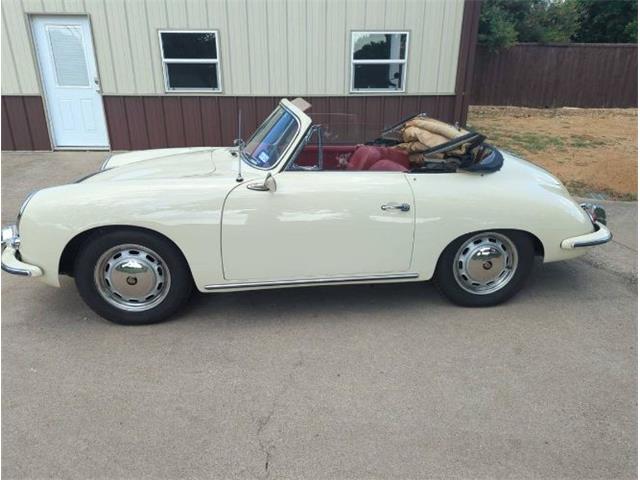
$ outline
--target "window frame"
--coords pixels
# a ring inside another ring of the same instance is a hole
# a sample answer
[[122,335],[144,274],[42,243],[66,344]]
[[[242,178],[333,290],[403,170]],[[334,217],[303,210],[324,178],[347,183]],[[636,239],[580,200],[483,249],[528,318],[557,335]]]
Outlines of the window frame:
[[[351,30],[349,40],[351,44],[350,51],[350,63],[351,69],[349,91],[352,94],[365,94],[372,93],[397,94],[406,93],[406,88],[407,68],[409,52],[410,38],[410,31],[404,30]],[[404,59],[398,60],[393,59],[381,60],[358,60],[354,59],[354,34],[362,34],[360,33],[373,34],[402,34],[406,35],[405,54]],[[401,88],[396,90],[382,89],[358,89],[354,88],[355,72],[355,64],[371,64],[375,65],[390,64],[403,64],[402,84]]]
[[[166,29],[158,29],[158,35],[160,46],[161,59],[164,81],[165,93],[222,93],[222,81],[220,69],[220,62],[219,31],[214,29],[206,30],[188,30]],[[215,37],[216,58],[188,58],[182,59],[173,58],[166,59],[164,53],[164,48],[162,36],[163,33],[179,33],[208,34],[213,33]],[[169,75],[167,65],[168,63],[181,64],[215,64],[218,88],[171,88],[169,82]]]

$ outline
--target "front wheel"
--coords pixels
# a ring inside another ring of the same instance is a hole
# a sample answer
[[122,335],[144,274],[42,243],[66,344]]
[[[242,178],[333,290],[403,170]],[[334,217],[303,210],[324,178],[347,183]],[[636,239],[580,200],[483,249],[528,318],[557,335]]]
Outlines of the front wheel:
[[162,237],[149,232],[134,230],[120,230],[92,236],[84,245],[76,259],[74,273],[77,288],[82,298],[96,313],[113,322],[126,325],[140,325],[163,321],[176,312],[187,300],[192,290],[192,278],[185,260],[176,247]]
[[453,302],[462,306],[477,307],[497,305],[512,297],[522,286],[532,268],[535,252],[531,237],[524,232],[504,230],[481,232],[463,236],[451,243],[443,252],[438,262],[435,277],[435,282],[440,291]]

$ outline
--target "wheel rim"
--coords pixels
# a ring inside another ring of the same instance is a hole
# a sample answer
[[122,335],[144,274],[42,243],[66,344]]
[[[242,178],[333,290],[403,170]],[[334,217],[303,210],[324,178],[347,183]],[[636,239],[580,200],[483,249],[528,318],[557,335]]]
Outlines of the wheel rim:
[[454,276],[459,286],[468,292],[481,295],[493,293],[501,289],[509,283],[515,274],[518,263],[517,249],[511,240],[504,235],[493,232],[485,232],[476,235],[465,241],[456,254],[453,267]]
[[144,246],[132,244],[123,244],[112,248],[102,254],[96,264],[94,272],[94,279],[98,290],[102,297],[113,306],[126,311],[142,311],[151,309],[162,302],[169,292],[171,278],[169,269],[163,259],[154,251]]

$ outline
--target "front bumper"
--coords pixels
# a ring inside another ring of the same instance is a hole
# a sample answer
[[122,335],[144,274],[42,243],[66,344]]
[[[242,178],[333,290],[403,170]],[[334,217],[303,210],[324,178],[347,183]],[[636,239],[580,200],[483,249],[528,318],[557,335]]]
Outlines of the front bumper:
[[594,232],[566,239],[561,242],[561,248],[569,250],[572,249],[600,245],[609,242],[612,238],[612,233],[605,225],[598,221],[594,221],[595,232]]
[[42,268],[22,262],[18,249],[20,245],[20,239],[16,225],[12,225],[2,228],[2,244],[1,269],[5,272],[16,275],[38,277],[43,275]]
[[13,246],[8,246],[2,251],[1,260],[1,269],[6,272],[12,274],[24,276],[38,277],[43,275],[42,269],[36,266],[25,263],[20,260],[18,251]]

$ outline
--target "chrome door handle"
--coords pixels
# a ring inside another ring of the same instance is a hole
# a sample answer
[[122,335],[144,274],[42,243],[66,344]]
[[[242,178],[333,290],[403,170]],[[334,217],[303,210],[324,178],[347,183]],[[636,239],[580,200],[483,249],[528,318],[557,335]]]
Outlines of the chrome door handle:
[[405,212],[409,211],[410,209],[410,205],[406,203],[388,203],[382,205],[381,208],[384,211],[395,209]]
[[246,185],[248,189],[256,191],[269,191],[269,188],[262,183],[250,183]]

